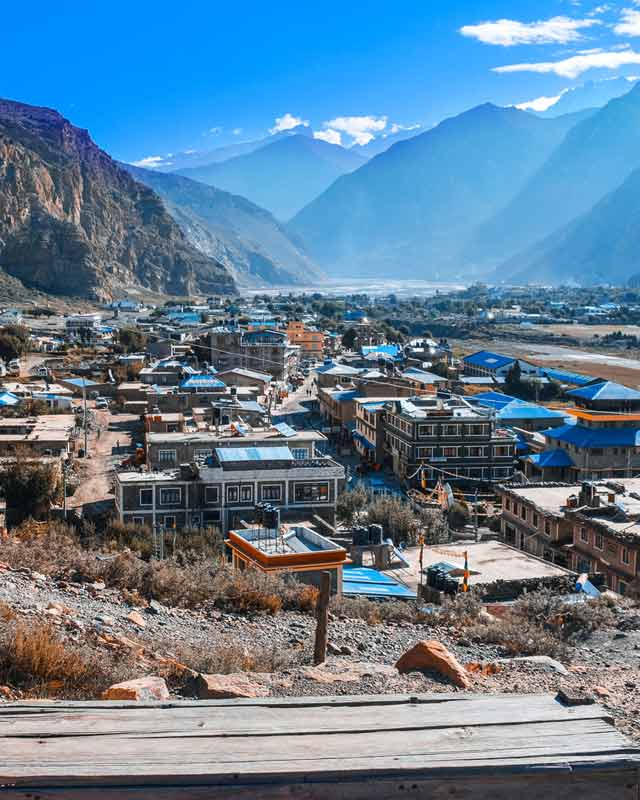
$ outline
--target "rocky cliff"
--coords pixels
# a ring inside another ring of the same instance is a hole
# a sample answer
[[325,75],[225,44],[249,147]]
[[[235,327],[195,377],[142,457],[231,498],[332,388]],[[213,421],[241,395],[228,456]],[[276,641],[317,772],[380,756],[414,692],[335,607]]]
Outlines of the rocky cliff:
[[128,289],[141,287],[155,292],[182,295],[198,293],[225,293],[234,290],[233,278],[219,262],[203,254],[189,242],[154,191],[138,182],[94,143],[87,131],[77,128],[55,111],[0,99],[0,268],[30,287],[54,293],[107,299]]

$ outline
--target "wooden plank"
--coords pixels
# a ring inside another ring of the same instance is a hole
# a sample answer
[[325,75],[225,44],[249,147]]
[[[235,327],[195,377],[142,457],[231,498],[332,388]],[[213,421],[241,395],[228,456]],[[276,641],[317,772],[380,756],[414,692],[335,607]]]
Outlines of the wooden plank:
[[607,718],[602,708],[596,705],[566,709],[557,703],[550,702],[531,710],[523,703],[498,705],[481,702],[471,702],[465,705],[449,704],[439,707],[437,713],[427,705],[409,704],[384,707],[360,707],[355,714],[354,709],[328,706],[314,708],[312,716],[306,709],[290,709],[255,707],[249,716],[245,707],[205,708],[191,707],[175,712],[165,709],[154,708],[141,711],[134,709],[115,709],[109,714],[95,712],[58,714],[48,730],[40,716],[6,715],[1,718],[0,731],[6,737],[89,736],[112,734],[128,735],[144,733],[186,735],[278,735],[283,733],[352,732],[378,731],[382,725],[387,730],[411,730],[415,728],[440,728],[463,723],[467,726],[480,725],[526,724],[541,722],[599,719]]

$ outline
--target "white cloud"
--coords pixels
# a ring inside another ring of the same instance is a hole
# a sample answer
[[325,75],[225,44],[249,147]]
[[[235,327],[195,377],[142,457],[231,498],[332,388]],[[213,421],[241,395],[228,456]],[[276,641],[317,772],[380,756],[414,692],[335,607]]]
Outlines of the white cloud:
[[563,16],[558,16],[550,19],[527,23],[508,19],[502,19],[495,21],[489,21],[474,25],[466,25],[459,29],[459,33],[465,37],[474,38],[486,44],[508,47],[516,45],[533,44],[565,44],[582,39],[581,29],[592,27],[601,23],[594,19],[573,19]]
[[351,144],[365,145],[375,137],[375,134],[381,132],[386,128],[388,119],[387,116],[376,117],[371,115],[367,116],[360,116],[338,117],[323,123],[323,128],[326,130],[340,131],[348,135],[353,140]]
[[620,18],[620,22],[614,26],[613,30],[618,35],[635,37],[640,36],[640,11],[635,9],[627,8],[621,11]]
[[290,130],[301,125],[307,127],[309,126],[309,122],[293,115],[287,111],[283,116],[275,119],[275,125],[269,129],[269,133],[273,134],[284,131]]
[[552,62],[522,63],[503,66],[493,68],[493,72],[500,73],[532,72],[541,74],[552,73],[565,78],[574,79],[589,70],[595,68],[615,70],[622,66],[630,64],[640,64],[640,54],[632,50],[622,51],[604,51],[590,54],[573,56],[559,61]]
[[342,137],[340,132],[331,128],[319,131],[315,131],[313,135],[315,139],[322,140],[331,144],[338,145],[342,145]]
[[566,89],[556,96],[542,96],[529,101],[526,101],[515,105],[516,108],[520,110],[528,110],[542,112],[547,110],[556,104],[567,90]]
[[232,133],[234,136],[238,136],[242,134],[243,130],[243,129],[239,127],[232,129]]
[[220,134],[223,130],[223,128],[219,126],[215,126],[210,128],[208,132],[212,135],[216,135]]
[[393,135],[398,133],[402,131],[408,131],[420,129],[422,126],[418,123],[411,125],[404,125],[397,123],[392,123],[389,130],[389,135]]
[[172,162],[167,160],[167,158],[163,156],[148,156],[130,163],[134,166],[150,169],[159,169],[165,167],[171,166]]

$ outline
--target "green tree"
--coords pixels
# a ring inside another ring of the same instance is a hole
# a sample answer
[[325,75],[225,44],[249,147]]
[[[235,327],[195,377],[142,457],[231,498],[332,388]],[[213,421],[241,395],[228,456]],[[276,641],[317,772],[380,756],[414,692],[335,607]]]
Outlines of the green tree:
[[363,512],[371,502],[371,496],[362,486],[358,486],[350,491],[344,491],[338,496],[336,504],[336,512],[339,520],[348,526],[352,525],[362,511]]
[[148,338],[146,334],[134,328],[123,328],[119,331],[118,338],[120,347],[123,352],[128,353],[145,352],[148,342]]
[[347,329],[342,336],[342,344],[343,348],[350,350],[354,349],[355,344],[357,337],[357,331],[352,327]]
[[28,329],[26,327],[18,325],[10,325],[0,329],[0,357],[5,360],[9,360],[21,357],[28,351],[30,336]]
[[5,466],[0,475],[0,485],[7,504],[7,517],[10,524],[16,524],[30,517],[38,519],[46,515],[52,506],[61,500],[61,483],[58,470],[54,464],[30,460],[26,454],[18,453],[15,459]]

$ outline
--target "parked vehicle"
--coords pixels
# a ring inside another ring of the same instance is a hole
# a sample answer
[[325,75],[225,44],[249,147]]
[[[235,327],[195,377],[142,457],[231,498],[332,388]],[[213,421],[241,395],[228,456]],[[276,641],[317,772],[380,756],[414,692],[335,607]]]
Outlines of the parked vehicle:
[[109,408],[109,401],[107,398],[98,396],[96,399],[96,403],[95,405],[96,409],[105,410]]
[[20,376],[21,364],[20,359],[12,359],[8,365],[8,373],[13,376]]

